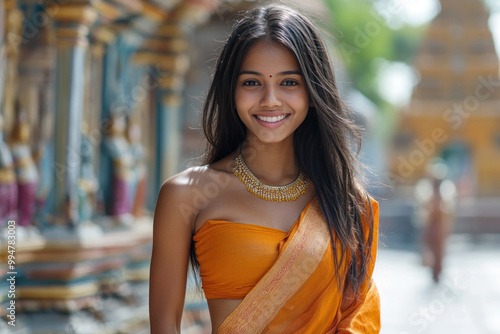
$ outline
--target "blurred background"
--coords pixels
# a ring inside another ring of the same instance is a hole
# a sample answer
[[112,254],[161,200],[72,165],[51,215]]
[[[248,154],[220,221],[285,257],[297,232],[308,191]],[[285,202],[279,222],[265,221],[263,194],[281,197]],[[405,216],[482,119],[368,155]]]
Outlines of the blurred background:
[[[200,112],[215,58],[238,12],[267,1],[215,0],[0,0],[0,278],[0,333],[148,333],[148,282],[153,212],[159,188],[165,179],[189,166],[197,164],[205,145],[200,123]],[[500,31],[500,2],[496,0],[310,0],[306,2],[282,1],[310,14],[322,29],[327,39],[342,96],[365,131],[361,157],[368,188],[380,204],[380,246],[374,275],[382,299],[382,333],[499,333],[500,287],[500,84],[499,69]],[[190,281],[183,320],[183,333],[210,333],[208,312],[202,296]]]

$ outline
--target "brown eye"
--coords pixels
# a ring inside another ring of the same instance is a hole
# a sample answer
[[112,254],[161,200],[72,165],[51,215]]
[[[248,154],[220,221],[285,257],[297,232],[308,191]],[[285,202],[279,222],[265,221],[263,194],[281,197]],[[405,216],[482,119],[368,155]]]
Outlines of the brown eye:
[[297,82],[293,80],[286,80],[284,81],[283,81],[282,85],[287,86],[293,86],[298,85],[298,82]]
[[246,86],[256,86],[260,84],[257,81],[253,80],[248,80],[244,82],[243,85]]

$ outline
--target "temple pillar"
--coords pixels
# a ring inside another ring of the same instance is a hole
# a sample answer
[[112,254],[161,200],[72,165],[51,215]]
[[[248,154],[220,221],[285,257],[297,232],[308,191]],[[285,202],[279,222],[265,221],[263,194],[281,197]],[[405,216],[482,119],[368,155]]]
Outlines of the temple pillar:
[[156,112],[154,116],[156,120],[156,133],[154,171],[153,187],[156,195],[164,180],[178,172],[180,155],[182,148],[182,92],[184,88],[184,78],[189,66],[189,59],[186,53],[187,46],[183,30],[180,25],[168,23],[159,27],[154,35],[146,39],[138,52],[134,56],[134,63],[141,65],[149,65],[153,70],[152,76],[157,83],[157,87],[154,96],[156,107]]
[[167,77],[162,78],[160,82],[160,89],[157,98],[158,103],[157,116],[158,120],[157,125],[158,140],[157,147],[157,153],[160,158],[158,162],[158,178],[156,183],[160,186],[167,178],[179,172],[180,158],[182,147],[183,101],[182,93],[184,89],[184,77],[189,65],[188,57],[182,53],[178,53],[172,61],[176,64],[169,65],[165,62],[164,65],[173,68],[174,70],[164,67],[163,71],[168,71],[173,74]]
[[57,61],[56,76],[55,135],[55,149],[53,169],[54,175],[53,195],[52,199],[54,220],[63,225],[76,224],[78,219],[77,212],[77,203],[78,199],[76,191],[80,164],[80,152],[82,111],[84,92],[83,78],[85,73],[85,56],[88,44],[89,27],[97,18],[97,13],[95,9],[83,3],[60,6],[54,14],[56,38],[56,57]]
[[[3,21],[4,37],[0,52],[0,83],[1,90],[0,95],[0,110],[4,116],[5,130],[5,137],[9,137],[14,119],[14,109],[17,92],[18,72],[17,66],[19,60],[20,46],[23,40],[22,28],[23,22],[23,14],[19,8],[16,0],[5,0],[2,5],[5,11],[5,21]],[[2,82],[7,83],[2,87]]]
[[179,166],[179,159],[182,147],[182,96],[177,92],[166,91],[160,94],[157,129],[158,133],[158,153],[161,158],[158,164],[160,173],[158,174],[159,179],[157,183],[161,185],[164,180],[178,172]]
[[[87,68],[85,84],[85,93],[83,119],[83,131],[88,140],[94,148],[92,159],[92,171],[95,177],[98,188],[102,188],[103,184],[99,184],[98,179],[100,160],[101,156],[99,152],[100,145],[105,136],[104,124],[101,122],[103,111],[103,97],[104,89],[103,85],[104,75],[104,61],[106,52],[108,45],[114,41],[116,37],[115,33],[108,27],[100,26],[93,29],[91,38],[87,55]],[[100,215],[104,214],[102,195],[98,197],[98,189],[95,189],[92,200],[94,208],[92,214]]]

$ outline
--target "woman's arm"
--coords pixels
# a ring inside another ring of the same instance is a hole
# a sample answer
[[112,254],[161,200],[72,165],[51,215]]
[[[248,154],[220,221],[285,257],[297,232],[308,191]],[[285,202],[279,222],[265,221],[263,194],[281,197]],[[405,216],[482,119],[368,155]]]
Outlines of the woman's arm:
[[151,334],[163,334],[180,333],[181,320],[183,312],[190,247],[196,210],[192,208],[186,211],[192,206],[187,185],[180,182],[178,176],[166,181],[161,188],[155,209],[153,235],[153,247],[150,274],[149,307]]

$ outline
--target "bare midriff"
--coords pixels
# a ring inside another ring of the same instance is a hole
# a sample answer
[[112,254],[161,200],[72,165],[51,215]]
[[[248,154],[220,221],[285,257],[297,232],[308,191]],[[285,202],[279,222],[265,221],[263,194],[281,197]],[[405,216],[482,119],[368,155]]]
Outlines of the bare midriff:
[[212,334],[216,334],[218,328],[224,321],[236,308],[242,300],[234,299],[211,299],[207,300],[210,313],[212,328]]

